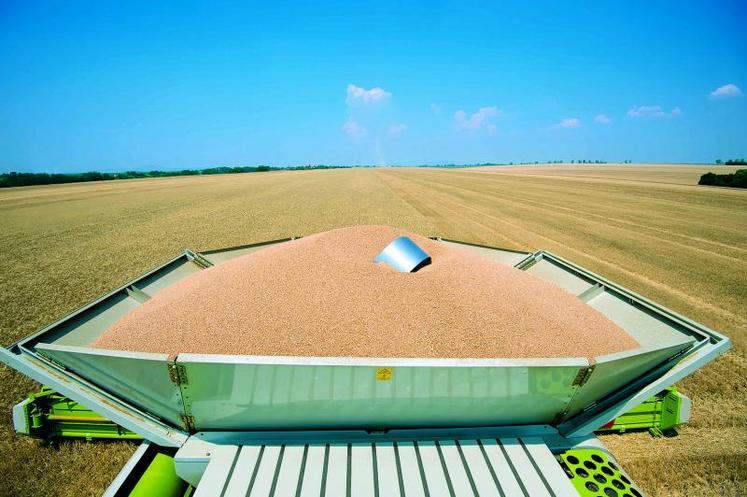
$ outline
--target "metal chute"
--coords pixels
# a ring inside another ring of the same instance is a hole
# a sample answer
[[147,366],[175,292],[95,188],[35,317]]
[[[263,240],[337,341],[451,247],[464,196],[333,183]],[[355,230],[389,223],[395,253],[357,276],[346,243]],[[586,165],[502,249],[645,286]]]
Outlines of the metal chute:
[[430,264],[431,260],[430,256],[409,238],[404,235],[394,240],[381,251],[374,260],[377,263],[386,263],[394,269],[400,272],[408,273],[417,271],[424,266]]

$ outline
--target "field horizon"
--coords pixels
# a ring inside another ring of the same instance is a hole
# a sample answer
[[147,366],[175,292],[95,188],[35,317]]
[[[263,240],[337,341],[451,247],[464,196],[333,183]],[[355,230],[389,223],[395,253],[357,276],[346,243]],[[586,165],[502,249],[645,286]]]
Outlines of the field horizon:
[[[601,436],[635,481],[650,495],[693,496],[735,496],[747,494],[747,315],[747,189],[697,186],[699,176],[709,171],[732,172],[745,166],[654,164],[541,164],[448,169],[404,167],[361,168],[136,179],[8,188],[0,190],[0,309],[0,342],[4,347],[148,270],[186,248],[201,251],[323,231],[358,224],[381,224],[400,227],[425,235],[518,250],[548,250],[731,337],[733,350],[677,385],[694,400],[692,420],[673,438],[652,438],[646,433]],[[15,435],[9,409],[36,387],[32,381],[2,366],[0,380],[0,487],[1,495],[100,495],[134,450],[136,444],[64,442],[54,447]]]

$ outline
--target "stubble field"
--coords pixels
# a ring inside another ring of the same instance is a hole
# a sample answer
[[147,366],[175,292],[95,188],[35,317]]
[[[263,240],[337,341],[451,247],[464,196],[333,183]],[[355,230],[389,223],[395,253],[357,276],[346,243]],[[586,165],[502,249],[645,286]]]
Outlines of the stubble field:
[[[186,248],[204,250],[326,230],[356,224],[384,224],[403,227],[420,233],[521,250],[547,249],[730,336],[735,350],[678,385],[694,400],[693,420],[674,438],[655,439],[644,433],[602,437],[623,465],[650,495],[747,495],[747,223],[747,191],[694,186],[701,174],[715,168],[684,166],[570,166],[565,165],[459,169],[365,169],[281,172],[90,183],[0,190],[0,344],[7,345],[145,271]],[[89,444],[68,442],[52,448],[13,434],[10,409],[36,385],[22,376],[0,366],[0,495],[100,495],[136,447],[128,443]]]

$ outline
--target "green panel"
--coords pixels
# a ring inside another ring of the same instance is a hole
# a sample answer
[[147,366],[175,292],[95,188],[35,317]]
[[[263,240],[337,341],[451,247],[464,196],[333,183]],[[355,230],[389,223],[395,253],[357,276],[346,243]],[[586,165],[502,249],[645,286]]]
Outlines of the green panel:
[[157,453],[129,495],[129,497],[183,497],[188,490],[189,485],[177,476],[174,463],[174,458],[168,455],[161,453]]
[[578,493],[581,497],[614,496],[629,496],[642,497],[642,492],[604,451],[596,449],[572,449],[559,455],[567,474]]
[[119,426],[95,412],[47,387],[43,387],[39,392],[29,394],[27,401],[22,404],[23,412],[29,431],[23,433],[34,437],[50,439],[65,438],[83,438],[87,440],[100,439],[127,439],[134,440],[143,439],[139,435]]
[[118,351],[80,347],[38,344],[36,348],[43,355],[62,365],[101,388],[131,404],[138,406],[150,413],[177,426],[182,425],[183,406],[178,386],[170,380],[168,369],[168,356],[164,354]]
[[670,387],[616,418],[595,431],[602,432],[618,432],[623,433],[629,430],[636,430],[647,429],[655,436],[660,436],[663,430],[671,429],[681,424],[680,413],[682,402],[682,396],[675,387]]
[[187,381],[181,388],[196,430],[278,429],[340,427],[364,427],[368,428],[434,426],[465,426],[549,423],[564,409],[576,390],[572,383],[580,368],[587,364],[582,360],[561,360],[559,366],[448,366],[308,364],[261,363],[261,358],[249,359],[238,357],[181,354],[178,359],[179,364],[185,366]]

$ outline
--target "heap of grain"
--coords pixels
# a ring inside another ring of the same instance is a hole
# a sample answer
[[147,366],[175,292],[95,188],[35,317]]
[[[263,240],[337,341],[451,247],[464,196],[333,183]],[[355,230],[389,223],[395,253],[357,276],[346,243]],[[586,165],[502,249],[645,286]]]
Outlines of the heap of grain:
[[[504,266],[458,248],[401,230],[382,226],[359,226],[329,231],[257,251],[202,271],[168,288],[117,322],[94,343],[93,347],[148,352],[312,356],[466,358],[537,357],[589,357],[637,347],[637,343],[614,323],[564,290],[523,271]],[[393,238],[406,234],[429,254],[433,262],[415,273],[398,273],[384,264],[374,264],[373,259]]]

